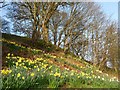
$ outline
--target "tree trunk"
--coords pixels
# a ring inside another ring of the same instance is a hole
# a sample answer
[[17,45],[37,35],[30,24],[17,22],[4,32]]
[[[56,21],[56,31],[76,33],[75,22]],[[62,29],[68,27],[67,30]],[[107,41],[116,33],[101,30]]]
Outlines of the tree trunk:
[[102,71],[106,65],[107,60],[106,59],[105,57],[100,64],[99,63],[98,67],[100,70],[102,67]]
[[36,22],[34,20],[33,26],[32,39],[34,41],[36,41],[37,37],[36,36],[37,31],[36,33],[36,24],[35,26]]
[[[35,24],[33,28],[32,38],[33,42],[37,41],[40,37],[40,30],[37,30],[37,25],[36,27]],[[39,26],[38,29],[40,29],[40,28]]]
[[54,28],[55,32],[54,30],[54,37],[53,35],[54,39],[54,45],[58,44],[57,43],[57,29],[58,25],[56,24],[55,24]]
[[32,34],[32,39],[33,41],[37,41],[38,40],[40,35],[38,31],[34,30]]
[[44,24],[42,24],[43,35],[43,39],[47,42],[49,41],[48,38],[48,29],[46,25]]

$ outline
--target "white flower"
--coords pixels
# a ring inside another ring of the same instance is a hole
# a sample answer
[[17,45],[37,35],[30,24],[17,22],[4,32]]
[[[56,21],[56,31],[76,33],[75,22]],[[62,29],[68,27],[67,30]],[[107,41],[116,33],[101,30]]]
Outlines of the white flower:
[[108,76],[108,74],[105,75]]
[[96,76],[93,78],[98,78]]
[[114,78],[112,78],[111,81],[114,81]]
[[100,76],[97,77],[100,78]]
[[102,71],[99,71],[99,73],[102,73]]
[[99,70],[96,70],[96,72],[99,72]]
[[102,80],[105,80],[103,77]]
[[112,81],[110,78],[110,83]]
[[118,78],[117,81],[118,82],[119,82]]
[[115,77],[113,77],[113,79],[118,79]]

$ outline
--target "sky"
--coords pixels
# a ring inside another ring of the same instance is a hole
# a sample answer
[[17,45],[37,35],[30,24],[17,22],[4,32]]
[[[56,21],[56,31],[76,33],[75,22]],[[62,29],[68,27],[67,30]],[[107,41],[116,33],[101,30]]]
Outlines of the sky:
[[[118,1],[120,0],[93,0],[96,2],[100,5],[101,5],[101,8],[103,11],[107,16],[107,17],[111,17],[112,20],[114,20],[118,21]],[[0,10],[1,15],[0,16],[3,15],[4,15],[5,11],[6,10],[2,10],[1,12]],[[108,1],[109,1],[109,2],[108,3]],[[3,14],[3,12],[4,12],[4,13]]]
[[98,2],[99,5],[101,5],[101,7],[105,14],[109,17],[111,17],[112,20],[114,20],[118,21],[118,2]]

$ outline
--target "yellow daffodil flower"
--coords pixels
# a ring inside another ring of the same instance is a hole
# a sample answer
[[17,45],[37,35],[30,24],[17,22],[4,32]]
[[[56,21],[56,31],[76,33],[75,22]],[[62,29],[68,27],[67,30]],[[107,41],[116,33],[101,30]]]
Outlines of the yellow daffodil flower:
[[19,72],[17,75],[18,79],[21,75]]
[[2,71],[1,69],[1,73],[5,75],[6,74],[8,74],[12,72],[12,70],[7,70],[3,69]]
[[38,71],[40,71],[39,67],[37,70]]
[[10,55],[10,53],[8,53],[8,58]]
[[60,77],[60,73],[57,73],[57,72],[53,75],[56,76]]
[[34,73],[31,73],[32,78],[34,75]]
[[18,62],[16,62],[16,66],[18,66]]
[[22,79],[24,80],[25,78],[23,75]]

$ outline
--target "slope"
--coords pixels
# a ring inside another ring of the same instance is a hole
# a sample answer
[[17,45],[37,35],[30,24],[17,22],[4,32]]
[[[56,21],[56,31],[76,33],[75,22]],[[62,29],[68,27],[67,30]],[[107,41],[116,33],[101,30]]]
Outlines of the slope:
[[[97,70],[97,68],[82,60],[77,57],[76,57],[70,53],[69,52],[66,56],[64,53],[62,49],[55,46],[50,43],[47,43],[43,40],[39,40],[38,42],[34,42],[30,39],[25,37],[21,37],[13,35],[6,34],[2,34],[2,54],[3,70],[1,71],[3,75],[3,88],[9,87],[12,88],[31,88],[36,87],[43,88],[68,88],[75,87],[84,88],[105,87],[109,88],[110,87],[114,88],[118,86],[118,80],[116,77],[112,78],[109,75]],[[16,78],[17,78],[17,80],[13,80]],[[31,80],[29,83],[27,82],[30,80]],[[7,82],[6,80],[7,77]],[[20,84],[23,83],[22,85]],[[34,76],[34,80],[33,78]],[[23,82],[24,80],[24,84]],[[17,82],[17,86],[16,84]]]

